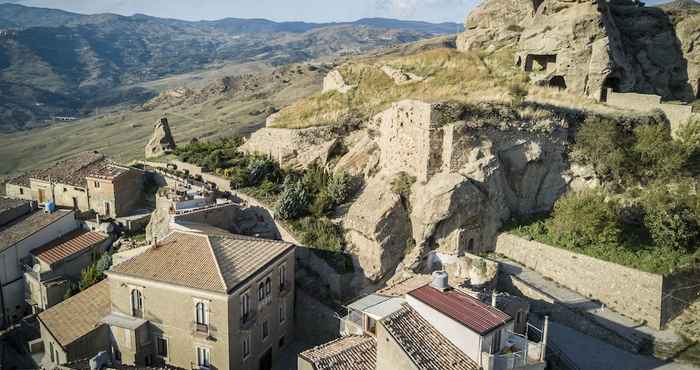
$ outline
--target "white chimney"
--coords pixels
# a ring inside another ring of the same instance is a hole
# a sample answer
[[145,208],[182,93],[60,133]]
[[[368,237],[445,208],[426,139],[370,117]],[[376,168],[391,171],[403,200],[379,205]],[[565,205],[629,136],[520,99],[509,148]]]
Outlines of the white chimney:
[[430,285],[432,287],[443,292],[450,289],[449,282],[449,277],[447,272],[443,271],[436,271],[432,273],[432,281]]
[[491,296],[491,305],[496,308],[497,308],[497,296],[498,294],[494,289]]

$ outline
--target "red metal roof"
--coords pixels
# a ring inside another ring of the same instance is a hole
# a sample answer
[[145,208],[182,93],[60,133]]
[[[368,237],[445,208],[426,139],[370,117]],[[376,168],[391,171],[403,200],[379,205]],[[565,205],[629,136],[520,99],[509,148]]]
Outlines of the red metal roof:
[[512,319],[509,315],[468,295],[454,290],[450,290],[443,292],[434,288],[429,285],[425,285],[408,293],[411,296],[476,332],[483,335],[501,326]]
[[107,236],[94,232],[82,230],[77,230],[61,238],[55,240],[41,247],[36,249],[31,252],[37,258],[49,264],[52,264],[78,253],[106,240]]

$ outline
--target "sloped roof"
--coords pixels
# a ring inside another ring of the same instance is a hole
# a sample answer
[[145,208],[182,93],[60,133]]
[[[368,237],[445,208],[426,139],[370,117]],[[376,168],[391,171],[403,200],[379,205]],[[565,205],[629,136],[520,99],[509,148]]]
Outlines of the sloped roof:
[[114,178],[129,170],[127,168],[116,165],[101,153],[88,151],[79,154],[73,157],[57,162],[52,166],[32,171],[11,179],[8,183],[25,187],[30,185],[30,179],[34,179],[46,181],[50,181],[73,186],[86,187],[87,183],[86,177],[92,177],[108,179]]
[[105,280],[98,283],[84,291],[58,304],[39,314],[39,318],[61,346],[65,347],[99,327],[103,318],[110,313],[111,307],[110,291],[108,282]]
[[429,284],[408,293],[409,296],[415,298],[474,331],[480,335],[484,335],[501,326],[512,319],[509,315],[466,294],[455,290],[441,291],[433,288]]
[[301,353],[300,356],[313,364],[316,370],[375,370],[376,364],[376,342],[374,338],[367,336],[347,336],[308,350]]
[[223,232],[211,233],[202,233],[175,231],[159,243],[159,247],[153,247],[141,255],[135,257],[113,268],[112,272],[118,274],[174,284],[192,288],[224,293],[228,293],[244,282],[262,268],[293,248],[292,244],[278,241],[241,236]]
[[425,370],[441,369],[460,370],[475,370],[480,369],[476,362],[461,351],[409,306],[405,305],[404,307],[381,322],[384,327],[418,369]]
[[63,237],[55,240],[41,247],[31,251],[31,254],[47,264],[52,264],[79,253],[107,240],[107,236],[98,233],[80,229],[70,233]]
[[25,217],[21,217],[10,223],[0,228],[0,252],[5,250],[36,233],[62,218],[68,216],[72,211],[59,210],[52,213],[46,213],[40,210],[38,210]]

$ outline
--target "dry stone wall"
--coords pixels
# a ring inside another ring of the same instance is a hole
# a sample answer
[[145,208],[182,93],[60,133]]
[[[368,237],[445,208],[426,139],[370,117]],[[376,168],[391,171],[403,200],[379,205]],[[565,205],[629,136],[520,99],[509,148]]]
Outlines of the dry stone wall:
[[688,283],[697,280],[699,273],[684,273],[667,276],[649,273],[572,252],[533,241],[529,241],[511,234],[500,234],[497,240],[496,252],[518,262],[559,283],[584,295],[598,300],[616,311],[634,319],[646,321],[647,325],[656,329],[661,329],[687,306],[688,298],[697,296],[698,290],[697,283]]
[[607,104],[613,106],[624,109],[646,112],[656,109],[659,109],[663,111],[671,124],[671,128],[674,133],[678,130],[686,125],[693,116],[693,111],[692,106],[677,104],[662,103],[659,95],[631,93],[617,93],[608,88],[607,97]]

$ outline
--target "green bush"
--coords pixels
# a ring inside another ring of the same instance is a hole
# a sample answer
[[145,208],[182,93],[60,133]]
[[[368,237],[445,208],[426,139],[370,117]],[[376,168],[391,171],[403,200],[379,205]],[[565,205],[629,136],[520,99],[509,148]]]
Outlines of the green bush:
[[643,178],[674,178],[679,174],[683,167],[687,157],[681,145],[672,139],[669,127],[657,124],[650,124],[636,127],[634,131],[636,142],[633,149],[640,161],[635,161],[637,171],[637,175]]
[[655,243],[658,247],[687,251],[693,249],[696,245],[698,238],[699,231],[697,222],[694,218],[691,210],[686,207],[680,206],[669,209],[659,208],[646,210],[644,219],[644,223]]
[[345,244],[342,228],[327,218],[306,217],[292,224],[295,230],[296,230],[301,242],[305,245],[314,248],[334,252],[343,252]]
[[324,189],[320,192],[314,196],[313,204],[310,209],[312,214],[319,217],[324,215],[331,211],[336,204],[334,200],[330,194]]
[[269,159],[263,158],[254,158],[249,161],[247,168],[247,172],[249,177],[248,186],[256,186],[267,180],[273,179],[278,171],[277,166],[275,162]]
[[112,264],[112,258],[110,254],[108,253],[104,253],[96,263],[96,271],[98,275],[99,276],[103,276],[105,271],[109,270]]
[[96,264],[93,264],[81,271],[81,277],[80,281],[78,285],[81,292],[92,286],[98,282],[102,279],[102,275],[98,271]]
[[582,248],[594,244],[614,245],[621,242],[621,228],[616,205],[612,202],[608,202],[603,194],[591,191],[568,194],[559,199],[555,205],[552,217],[547,223],[548,230],[560,245],[576,248]]
[[276,211],[277,216],[286,220],[299,218],[308,212],[309,204],[311,197],[301,181],[285,181],[284,189],[277,202]]
[[335,205],[339,205],[343,204],[349,200],[351,195],[352,189],[352,184],[353,180],[351,176],[343,172],[344,173],[335,174],[329,181],[327,185],[327,191],[330,197],[333,201]]
[[574,159],[592,165],[597,175],[604,180],[619,182],[623,180],[630,171],[629,156],[628,151],[633,145],[633,139],[630,135],[626,135],[614,120],[597,117],[588,117],[578,131],[576,137],[576,142],[573,149]]
[[416,177],[411,176],[404,172],[400,172],[397,177],[392,180],[391,184],[391,188],[392,192],[400,196],[405,199],[410,199],[412,185],[416,182]]

